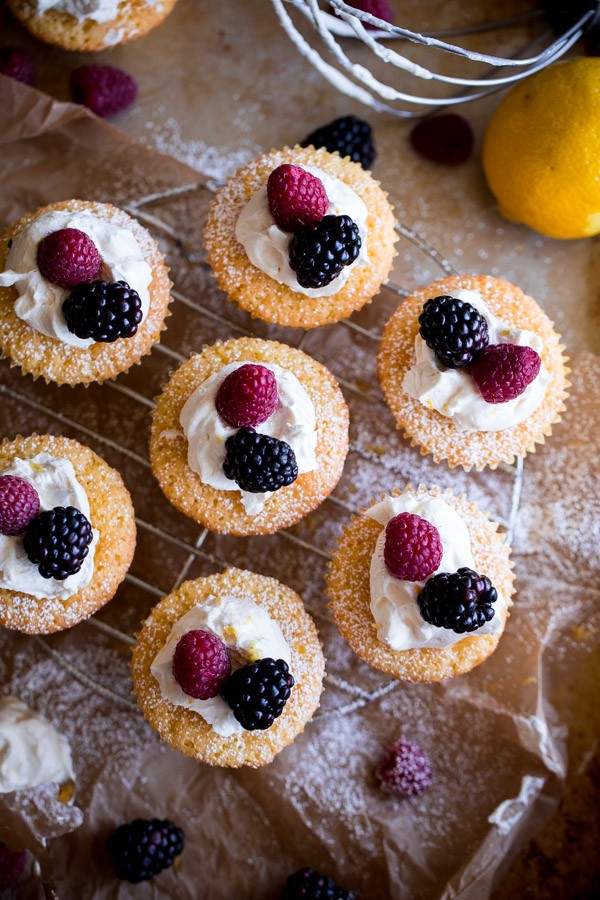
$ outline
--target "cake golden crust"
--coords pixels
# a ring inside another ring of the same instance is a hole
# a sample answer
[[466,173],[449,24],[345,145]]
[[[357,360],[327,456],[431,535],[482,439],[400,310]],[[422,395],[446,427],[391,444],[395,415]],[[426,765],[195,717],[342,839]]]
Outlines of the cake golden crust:
[[[204,238],[210,264],[221,288],[243,309],[266,322],[295,327],[310,328],[339,321],[371,301],[387,278],[395,255],[394,245],[397,238],[393,211],[386,194],[372,176],[358,164],[322,149],[293,147],[280,150],[272,150],[239,170],[217,194],[209,212]],[[236,222],[242,210],[256,190],[266,183],[271,172],[284,163],[315,166],[346,183],[362,198],[368,208],[367,229],[368,264],[355,267],[340,292],[328,297],[308,297],[280,284],[253,265],[235,235]]]
[[6,439],[0,443],[0,472],[6,469],[15,457],[30,458],[41,452],[46,452],[57,458],[69,459],[73,465],[76,476],[87,495],[90,507],[91,525],[101,533],[95,550],[93,578],[88,586],[81,589],[68,599],[55,598],[39,599],[31,595],[0,588],[0,626],[31,634],[49,633],[63,630],[90,616],[110,600],[123,580],[132,561],[136,543],[136,531],[134,513],[129,493],[119,473],[90,449],[75,440],[64,437],[35,434],[27,437],[18,436],[13,440]]
[[[395,651],[377,638],[377,625],[370,610],[370,563],[382,525],[364,515],[354,516],[342,535],[332,559],[328,575],[328,592],[331,606],[337,626],[356,654],[372,667],[400,680],[415,682],[440,681],[469,671],[482,662],[495,650],[501,635],[470,635],[444,650],[429,648]],[[437,487],[429,489],[422,486],[415,490],[408,486],[406,491],[395,490],[392,497],[410,493],[420,496],[440,497],[459,513],[469,530],[476,571],[489,577],[499,594],[510,606],[514,578],[509,557],[510,550],[497,530],[497,525],[463,496],[458,497]],[[508,607],[504,614],[503,629],[508,617]]]
[[[145,717],[163,740],[186,755],[211,765],[234,767],[246,766],[257,767],[267,764],[302,732],[318,706],[323,684],[325,662],[316,628],[297,593],[276,580],[235,568],[228,568],[225,572],[183,583],[179,588],[159,602],[143,625],[133,650],[132,665],[134,691]],[[278,623],[291,650],[291,671],[295,679],[295,686],[281,716],[266,731],[247,731],[227,737],[219,736],[198,713],[176,705],[163,698],[158,683],[150,671],[153,660],[166,642],[174,625],[189,609],[213,596],[222,596],[226,594],[252,600],[267,611],[270,617]]]
[[[384,330],[377,361],[378,373],[383,392],[399,428],[403,429],[414,446],[420,446],[422,455],[431,454],[436,462],[447,460],[450,467],[461,466],[467,471],[471,469],[496,468],[501,462],[512,463],[515,459],[535,450],[535,443],[543,444],[552,431],[552,425],[560,421],[568,388],[566,358],[563,353],[564,348],[551,322],[536,302],[519,288],[503,280],[481,275],[461,275],[447,277],[421,289],[406,299],[393,315]],[[514,326],[536,332],[544,343],[542,360],[551,377],[543,403],[526,421],[512,428],[497,432],[474,432],[458,431],[451,420],[408,396],[403,389],[403,379],[414,362],[414,342],[419,330],[418,318],[426,299],[452,293],[461,289],[477,290],[493,313]]]
[[[296,523],[323,502],[335,487],[341,476],[348,449],[348,410],[339,386],[328,369],[301,351],[280,343],[252,338],[240,338],[208,346],[199,354],[193,356],[175,372],[159,398],[151,419],[150,458],[153,472],[167,498],[182,512],[213,531],[229,534],[240,535],[271,533]],[[318,466],[317,470],[299,475],[294,483],[275,492],[258,515],[250,517],[243,507],[239,492],[219,490],[203,483],[198,474],[189,467],[187,458],[188,446],[179,421],[181,411],[188,398],[201,383],[224,366],[239,361],[275,363],[295,374],[309,395],[315,407],[318,435],[316,451]]]

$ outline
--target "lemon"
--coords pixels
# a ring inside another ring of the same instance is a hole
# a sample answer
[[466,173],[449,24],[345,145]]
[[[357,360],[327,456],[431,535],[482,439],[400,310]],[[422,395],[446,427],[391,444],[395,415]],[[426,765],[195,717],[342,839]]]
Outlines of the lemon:
[[486,130],[483,149],[482,164],[490,189],[497,199],[502,215],[553,238],[571,239],[591,236],[600,233],[600,58],[576,58],[556,64],[525,79],[510,91],[497,109]]

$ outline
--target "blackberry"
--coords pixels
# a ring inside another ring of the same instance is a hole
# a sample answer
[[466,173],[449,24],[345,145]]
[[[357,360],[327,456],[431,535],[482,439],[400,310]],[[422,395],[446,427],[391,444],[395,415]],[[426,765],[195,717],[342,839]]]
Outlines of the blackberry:
[[305,137],[299,146],[306,147],[311,145],[317,148],[324,148],[332,153],[337,151],[342,158],[349,157],[353,161],[360,164],[367,170],[371,167],[376,157],[376,151],[373,140],[371,124],[353,115],[339,118],[315,130]]
[[259,433],[250,427],[242,427],[226,441],[226,455],[223,465],[223,471],[226,477],[236,482],[241,490],[253,493],[261,493],[277,490],[294,482],[298,475],[298,468],[294,452],[288,444],[271,436]]
[[474,632],[495,616],[493,605],[497,599],[497,592],[488,578],[466,567],[461,567],[456,573],[439,573],[428,580],[418,595],[417,599],[422,618],[427,622],[435,626],[452,630],[459,634]]
[[238,669],[224,682],[221,688],[221,695],[231,709],[237,721],[247,730],[264,730],[270,727],[281,714],[288,699],[295,682],[286,662],[280,659],[276,661],[270,658],[264,658],[256,662],[252,663]]
[[151,878],[162,870],[170,867],[176,856],[181,854],[184,844],[184,832],[169,820],[152,820],[136,819],[130,823],[119,826],[108,839],[107,848],[112,860],[115,872],[118,879],[132,883],[138,883]]
[[359,254],[361,246],[361,240],[357,224],[347,215],[336,216],[328,215],[320,221],[299,228],[293,235],[289,248],[289,259],[291,268],[295,271],[299,283],[302,287],[316,289],[329,284],[341,273],[342,269],[355,261]]
[[345,890],[335,883],[332,879],[325,876],[308,867],[294,873],[288,877],[284,890],[281,896],[281,900],[356,900],[354,893]]
[[97,280],[78,285],[66,299],[63,304],[63,310],[69,330],[81,339],[92,339],[97,342],[110,343],[120,338],[129,338],[135,335],[142,320],[141,300],[137,292],[124,281],[112,282]]
[[88,553],[93,535],[91,525],[86,516],[73,506],[57,507],[43,512],[29,524],[24,537],[24,549],[30,561],[36,564],[42,577],[63,580],[79,571]]
[[427,300],[419,317],[420,333],[429,348],[433,350],[440,363],[449,368],[460,368],[470,365],[478,353],[488,345],[489,341],[487,320],[470,303],[445,295]]

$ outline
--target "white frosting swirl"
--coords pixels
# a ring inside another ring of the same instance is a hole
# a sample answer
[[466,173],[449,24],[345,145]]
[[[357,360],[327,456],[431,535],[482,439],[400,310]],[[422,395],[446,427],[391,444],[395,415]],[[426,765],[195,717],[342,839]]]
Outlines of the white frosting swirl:
[[[505,403],[493,404],[486,402],[478,390],[468,370],[446,368],[437,359],[434,353],[418,333],[415,339],[416,364],[408,371],[404,379],[403,388],[408,395],[427,407],[451,419],[458,431],[471,431],[494,432],[513,427],[525,421],[543,402],[550,379],[550,374],[542,363],[538,374],[521,395]],[[515,345],[532,347],[541,357],[543,350],[543,343],[540,337],[532,332],[515,328],[494,316],[478,292],[464,289],[454,292],[452,296],[474,306],[488,322],[489,344],[509,343]]]
[[[226,477],[223,471],[223,464],[226,454],[225,441],[239,430],[228,426],[218,414],[215,405],[215,399],[220,386],[226,377],[241,366],[253,362],[248,360],[227,365],[204,381],[187,400],[180,414],[180,420],[188,445],[188,463],[191,469],[198,474],[203,482],[219,490],[238,491],[245,509],[249,515],[258,515],[273,492],[255,493],[241,491],[236,482]],[[256,432],[269,435],[285,442],[290,445],[295,454],[299,475],[317,468],[316,450],[317,438],[315,409],[310,396],[295,375],[277,364],[260,362],[255,364],[262,365],[272,371],[276,378],[279,397],[278,407],[270,418],[255,427]]]
[[324,186],[329,202],[326,215],[347,215],[357,224],[361,240],[361,247],[357,259],[350,265],[343,268],[339,276],[327,285],[317,289],[305,288],[299,285],[296,274],[291,268],[289,262],[289,247],[292,235],[278,227],[269,209],[266,184],[256,191],[239,216],[235,232],[237,240],[242,244],[251,263],[276,281],[289,287],[294,291],[309,297],[321,297],[335,295],[347,281],[354,266],[368,264],[367,235],[367,221],[368,211],[364,202],[348,184],[316,167],[300,166],[321,180]]
[[51,782],[55,782],[61,785],[74,778],[70,747],[66,738],[58,733],[51,723],[14,696],[7,695],[0,698],[0,794],[27,789]]
[[196,605],[175,623],[166,643],[156,656],[151,666],[151,672],[159,684],[162,695],[166,700],[200,714],[220,736],[227,737],[244,731],[228,704],[219,696],[205,700],[197,700],[186,694],[175,680],[172,669],[172,660],[177,645],[182,636],[192,630],[203,630],[212,632],[224,642],[230,654],[233,670],[247,664],[265,658],[282,659],[290,665],[291,651],[278,623],[272,619],[265,610],[253,601],[228,595],[223,597],[210,596],[204,603]]
[[[116,18],[123,4],[123,0],[31,0],[37,14],[43,14],[50,10],[55,10],[69,14],[79,21],[89,19],[98,23],[110,22]],[[159,5],[163,0],[145,0],[147,6]]]
[[19,295],[14,305],[15,314],[30,325],[33,329],[72,347],[86,348],[96,343],[91,339],[79,339],[68,327],[61,306],[72,290],[54,285],[42,276],[37,266],[37,248],[40,241],[51,233],[66,228],[78,229],[90,237],[98,249],[103,265],[99,277],[108,281],[126,281],[140,296],[143,318],[147,315],[150,303],[149,286],[152,280],[152,269],[145,259],[140,245],[132,232],[102,217],[86,212],[53,210],[39,216],[17,235],[8,254],[5,271],[0,274],[0,286],[15,286]]
[[[30,561],[25,552],[22,535],[0,535],[0,588],[31,595],[39,599],[54,598],[68,599],[91,582],[93,576],[95,549],[99,539],[99,532],[93,528],[93,538],[80,571],[63,580],[45,578],[39,573],[38,566]],[[43,451],[30,459],[15,458],[10,466],[4,470],[0,474],[17,476],[32,484],[39,496],[41,512],[58,506],[72,506],[79,510],[90,520],[90,507],[86,492],[78,481],[71,461],[67,459],[58,459]]]
[[[388,497],[368,510],[367,515],[384,526],[378,538],[371,561],[370,574],[371,611],[378,626],[378,639],[397,651],[426,648],[444,648],[463,640],[466,635],[429,624],[421,616],[416,598],[426,581],[410,582],[399,579],[390,574],[384,562],[385,527],[392,518],[404,512],[417,515],[434,525],[439,532],[443,553],[439,567],[430,577],[439,572],[455,572],[461,567],[475,568],[468,529],[460,515],[442,499],[428,496],[418,497],[413,494],[404,494],[399,497]],[[502,612],[506,604],[499,594],[494,606],[495,616],[472,634],[495,634],[502,630]]]

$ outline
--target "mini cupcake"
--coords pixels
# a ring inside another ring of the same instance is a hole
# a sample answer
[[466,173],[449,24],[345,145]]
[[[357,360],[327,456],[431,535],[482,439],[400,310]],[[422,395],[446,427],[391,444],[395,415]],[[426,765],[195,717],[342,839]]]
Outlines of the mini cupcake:
[[211,530],[227,534],[242,535],[271,533],[296,523],[326,499],[341,476],[348,449],[348,409],[336,380],[326,368],[303,352],[280,343],[252,338],[241,338],[211,345],[192,357],[175,372],[159,398],[152,419],[150,454],[152,470],[167,498],[184,513]]
[[510,463],[532,451],[551,434],[553,424],[560,421],[568,388],[566,362],[559,336],[554,330],[551,322],[534,300],[506,281],[484,276],[450,276],[418,291],[401,305],[386,326],[379,349],[378,372],[384,395],[397,423],[423,454],[431,453],[436,462],[446,459],[451,468],[460,464],[465,470],[497,467],[502,462]]
[[324,660],[317,631],[299,596],[276,580],[231,567],[223,573],[186,582],[156,606],[138,634],[132,660],[134,691],[145,717],[167,743],[191,757],[212,765],[235,767],[266,765],[302,731],[318,706],[324,678]]
[[472,503],[447,491],[420,486],[416,491],[410,487],[377,501],[362,515],[354,516],[340,539],[328,573],[328,591],[335,620],[340,631],[358,656],[371,666],[401,680],[416,682],[439,681],[468,671],[485,660],[495,649],[506,624],[513,591],[510,551],[493,522]]
[[86,51],[97,51],[124,43],[147,33],[161,23],[175,6],[176,0],[100,0],[8,0],[8,5],[15,16],[30,32],[34,37],[67,50]]
[[123,580],[132,561],[136,540],[134,513],[130,496],[119,474],[87,447],[71,439],[46,435],[32,435],[3,441],[0,445],[0,626],[32,634],[48,633],[63,630],[90,616],[110,600]]
[[127,370],[149,352],[163,330],[170,300],[170,283],[166,266],[156,243],[142,226],[124,212],[108,204],[72,200],[50,205],[22,218],[0,240],[0,347],[2,354],[27,373],[61,384],[87,384],[113,378]]
[[205,232],[208,258],[221,288],[251,315],[284,326],[310,328],[341,320],[371,301],[387,278],[392,266],[396,236],[393,210],[382,187],[359,165],[323,149],[294,147],[270,151],[240,170],[218,193],[210,211]]

